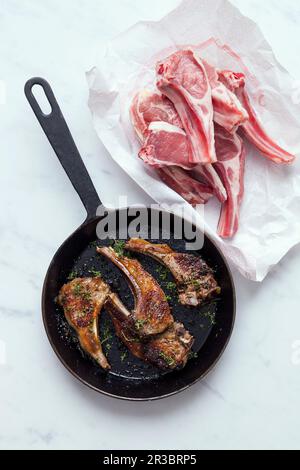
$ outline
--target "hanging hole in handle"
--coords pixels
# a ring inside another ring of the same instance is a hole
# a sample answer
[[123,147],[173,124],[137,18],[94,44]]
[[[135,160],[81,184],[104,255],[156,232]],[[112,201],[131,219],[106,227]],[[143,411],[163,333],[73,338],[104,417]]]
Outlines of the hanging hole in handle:
[[32,88],[32,93],[34,96],[40,108],[40,109],[45,116],[49,116],[52,112],[52,108],[42,86],[38,84],[34,84]]

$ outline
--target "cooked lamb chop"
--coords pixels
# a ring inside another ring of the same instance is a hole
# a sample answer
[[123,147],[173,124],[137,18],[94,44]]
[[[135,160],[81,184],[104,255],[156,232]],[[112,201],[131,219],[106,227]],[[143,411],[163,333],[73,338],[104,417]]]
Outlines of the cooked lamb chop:
[[170,270],[176,281],[179,295],[179,299],[182,304],[194,306],[201,304],[205,300],[210,298],[214,295],[220,293],[220,289],[213,275],[213,271],[204,260],[191,254],[183,253],[178,253],[174,251],[166,244],[153,244],[145,240],[133,238],[126,243],[127,250],[148,255],[155,259],[164,265]]
[[102,350],[101,344],[98,332],[98,317],[110,291],[109,286],[99,277],[93,278],[77,278],[64,285],[61,289],[57,299],[58,303],[63,307],[65,316],[71,327],[75,330],[83,350],[88,354],[104,369],[110,369],[110,366]]
[[132,316],[135,324],[137,333],[141,337],[146,337],[159,334],[165,331],[174,321],[168,302],[164,293],[154,278],[147,272],[143,268],[137,260],[133,259],[117,254],[112,247],[98,247],[97,252],[103,255],[111,261],[124,273],[128,280],[135,299],[135,307],[132,312]]
[[161,369],[176,369],[185,367],[194,339],[181,323],[175,322],[167,328],[167,330],[157,336],[151,337],[145,342],[141,341],[137,333],[133,333],[131,325],[131,314],[124,306],[115,294],[111,294],[107,299],[105,306],[112,318],[116,333],[122,342],[127,346],[131,353],[140,359],[150,363]]

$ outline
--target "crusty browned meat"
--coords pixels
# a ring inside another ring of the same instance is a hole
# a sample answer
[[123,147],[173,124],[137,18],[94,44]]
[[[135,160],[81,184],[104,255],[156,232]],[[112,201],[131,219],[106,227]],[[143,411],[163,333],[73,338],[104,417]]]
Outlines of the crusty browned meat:
[[133,329],[132,315],[122,303],[119,298],[116,294],[112,293],[107,299],[105,304],[105,308],[111,316],[114,326],[116,334],[120,339],[128,348],[132,353],[134,355],[140,359],[144,359],[143,347],[143,343],[138,335],[136,330]]
[[168,302],[164,293],[154,278],[147,272],[146,272],[138,261],[118,254],[110,247],[98,247],[97,252],[103,255],[115,264],[125,275],[128,280],[135,299],[135,306],[132,312],[131,312],[137,334],[141,337],[147,337],[164,332],[174,321]]
[[148,255],[160,262],[170,270],[176,281],[179,296],[179,300],[182,304],[196,306],[200,304],[207,299],[220,292],[220,289],[215,279],[213,271],[201,257],[186,253],[178,253],[166,244],[153,244],[145,240],[133,238],[128,241],[125,246],[127,250]]
[[161,369],[170,370],[178,369],[184,367],[186,364],[194,339],[181,323],[174,322],[162,333],[154,337],[150,337],[144,343],[140,338],[137,333],[133,333],[131,325],[131,314],[124,306],[115,294],[111,294],[106,300],[105,307],[112,317],[116,333],[121,340],[136,357],[152,364]]
[[93,278],[77,278],[64,285],[61,289],[57,299],[58,303],[63,307],[65,316],[68,322],[71,326],[75,330],[83,350],[88,354],[104,369],[110,369],[110,366],[102,350],[101,344],[98,332],[98,317],[110,291],[109,286],[99,277]]
[[144,348],[144,356],[147,361],[162,369],[175,369],[182,368],[186,365],[190,351],[194,341],[192,335],[187,331],[182,323],[174,322],[172,326],[168,328],[165,332],[159,335],[146,344]]

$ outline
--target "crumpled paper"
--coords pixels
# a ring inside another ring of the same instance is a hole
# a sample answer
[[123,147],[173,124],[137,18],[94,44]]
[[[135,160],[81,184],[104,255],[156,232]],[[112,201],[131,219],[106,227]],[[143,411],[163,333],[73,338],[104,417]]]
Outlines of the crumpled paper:
[[[183,199],[159,180],[153,171],[149,169],[138,159],[137,154],[140,147],[130,123],[129,112],[130,103],[135,92],[142,87],[154,88],[155,84],[155,63],[177,49],[189,45],[198,45],[201,55],[216,66],[246,73],[248,90],[269,134],[282,146],[296,155],[300,153],[300,140],[299,136],[300,120],[299,106],[293,101],[293,80],[275,58],[271,48],[254,22],[244,16],[228,0],[184,0],[179,7],[157,22],[140,22],[110,42],[102,52],[98,65],[86,74],[90,91],[89,103],[96,132],[115,161],[158,203],[180,204],[195,212]],[[247,150],[244,199],[241,210],[239,233],[232,240],[223,240],[217,236],[216,231],[220,208],[215,200],[205,206],[204,222],[206,230],[233,264],[248,279],[262,281],[273,266],[295,245],[300,242],[300,184],[299,159],[291,167],[277,166],[263,157],[249,144]],[[234,53],[238,54],[242,61],[238,61]]]

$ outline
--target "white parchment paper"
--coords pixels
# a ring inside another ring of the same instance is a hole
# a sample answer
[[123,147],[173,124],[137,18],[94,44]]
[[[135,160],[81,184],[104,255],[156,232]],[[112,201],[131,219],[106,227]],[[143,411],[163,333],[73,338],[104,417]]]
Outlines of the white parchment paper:
[[[248,90],[256,108],[271,136],[282,146],[300,157],[300,106],[294,98],[293,80],[277,61],[271,48],[254,22],[244,16],[228,0],[184,0],[179,7],[157,22],[140,22],[110,42],[101,53],[99,62],[87,75],[90,92],[89,103],[96,132],[115,161],[158,203],[177,203],[187,206],[189,211],[194,211],[183,199],[164,184],[137,157],[139,146],[129,119],[129,106],[135,92],[145,86],[154,88],[155,84],[155,62],[177,49],[189,45],[198,45],[201,55],[216,66],[244,72],[247,77]],[[215,200],[205,206],[205,227],[224,253],[243,275],[251,280],[262,281],[269,271],[300,239],[300,168],[299,157],[292,167],[277,166],[264,158],[250,146],[247,146],[245,185],[245,195],[241,210],[239,233],[231,240],[225,241],[217,236],[216,231],[220,208]],[[237,58],[234,52],[242,59]]]

